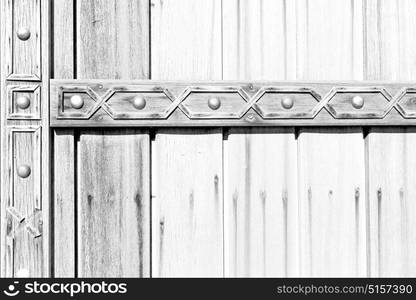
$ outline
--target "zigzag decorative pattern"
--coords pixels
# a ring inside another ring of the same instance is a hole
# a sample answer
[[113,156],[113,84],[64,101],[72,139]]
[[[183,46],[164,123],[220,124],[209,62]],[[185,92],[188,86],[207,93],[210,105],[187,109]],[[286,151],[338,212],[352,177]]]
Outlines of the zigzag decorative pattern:
[[[361,120],[360,122],[354,121],[354,125],[365,125],[364,120],[389,120],[383,123],[391,125],[401,119],[400,124],[407,119],[416,119],[416,88],[403,87],[395,83],[386,86],[353,83],[338,85],[331,83],[310,84],[289,86],[283,85],[260,85],[255,87],[250,84],[205,83],[199,85],[180,83],[155,84],[151,81],[135,83],[123,83],[116,81],[101,83],[80,84],[76,80],[71,82],[52,82],[51,93],[51,117],[53,125],[67,124],[69,120],[82,120],[93,124],[99,122],[110,125],[117,121],[130,120],[130,125],[133,120],[138,120],[137,125],[141,126],[140,121],[146,120],[150,124],[154,121],[176,124],[189,122],[193,125],[201,121],[201,126],[212,125],[222,125],[219,121],[223,120],[227,124],[253,123],[257,124],[275,120],[280,124],[284,121],[290,126],[292,120],[294,125],[301,120],[318,120],[310,124],[316,125],[351,120]],[[394,97],[387,90],[395,90]],[[73,105],[74,99],[78,101],[78,105]],[[393,119],[389,118],[390,113]]]

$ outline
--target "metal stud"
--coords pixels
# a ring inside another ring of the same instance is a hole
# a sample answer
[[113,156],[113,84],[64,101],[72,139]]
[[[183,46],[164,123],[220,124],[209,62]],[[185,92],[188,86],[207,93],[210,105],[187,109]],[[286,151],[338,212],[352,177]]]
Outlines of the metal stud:
[[287,109],[291,109],[293,107],[294,103],[293,99],[289,97],[285,97],[281,100],[281,104],[283,108]]
[[364,99],[360,96],[354,96],[352,99],[352,106],[357,109],[361,109],[363,107],[364,103]]
[[71,106],[76,109],[79,109],[83,107],[84,103],[84,101],[81,96],[77,95],[75,95],[70,98],[70,100]]
[[29,29],[29,28],[26,27],[22,27],[17,30],[17,35],[20,40],[25,41],[29,39],[31,35],[31,33]]
[[30,101],[29,97],[25,96],[20,96],[18,97],[17,97],[16,101],[16,105],[21,109],[25,109],[29,107],[30,105]]
[[144,109],[144,108],[146,105],[146,99],[145,101],[144,97],[140,96],[136,96],[133,100],[133,105],[136,109],[140,110]]
[[212,110],[216,110],[221,106],[221,102],[219,98],[213,97],[208,100],[208,105]]
[[31,173],[31,168],[27,165],[20,165],[17,169],[17,173],[19,177],[23,178],[27,178]]

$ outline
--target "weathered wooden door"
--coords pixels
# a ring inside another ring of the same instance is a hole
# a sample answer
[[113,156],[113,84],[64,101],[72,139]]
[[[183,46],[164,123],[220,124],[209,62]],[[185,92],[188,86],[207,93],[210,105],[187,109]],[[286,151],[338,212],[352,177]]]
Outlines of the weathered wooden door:
[[415,1],[395,0],[253,0],[3,0],[1,4],[1,276],[110,277],[132,277],[351,276],[415,276],[416,264],[416,159],[413,154],[416,145],[415,116],[416,40]]

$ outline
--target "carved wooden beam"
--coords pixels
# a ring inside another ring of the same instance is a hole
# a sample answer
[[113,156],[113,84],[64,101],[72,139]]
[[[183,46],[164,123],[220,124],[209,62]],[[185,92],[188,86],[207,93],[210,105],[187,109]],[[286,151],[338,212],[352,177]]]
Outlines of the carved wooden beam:
[[5,0],[0,2],[1,38],[1,80],[0,125],[1,147],[1,193],[0,256],[1,276],[46,277],[50,275],[49,240],[49,102],[49,52],[50,0]]
[[412,82],[228,82],[166,82],[144,81],[62,80],[52,80],[50,93],[51,125],[56,127],[101,126],[258,126],[333,126],[416,125],[416,84]]

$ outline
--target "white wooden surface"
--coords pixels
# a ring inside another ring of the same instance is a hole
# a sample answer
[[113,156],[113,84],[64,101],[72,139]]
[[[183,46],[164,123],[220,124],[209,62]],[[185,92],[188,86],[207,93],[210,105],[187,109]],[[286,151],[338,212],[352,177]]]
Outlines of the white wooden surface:
[[299,172],[298,183],[299,195],[300,243],[301,275],[309,277],[347,277],[366,276],[366,256],[365,215],[364,142],[360,128],[346,129],[302,129],[300,133],[300,139],[298,143],[298,168]]
[[[55,131],[55,176],[62,176],[54,182],[55,219],[66,218],[64,223],[55,227],[55,275],[72,276],[77,262],[79,275],[88,276],[152,276],[157,277],[198,276],[414,276],[415,258],[414,208],[411,200],[415,192],[412,184],[415,162],[411,153],[415,143],[413,129],[371,128],[365,131],[357,127],[325,129],[287,128],[259,129],[156,129],[154,133],[127,130],[83,131],[77,143],[77,132]],[[75,17],[64,11],[61,1],[54,1],[54,78],[99,78],[128,79],[145,78],[169,80],[256,80],[300,79],[305,80],[413,80],[416,58],[414,53],[416,4],[412,1],[366,0],[227,1],[211,0],[94,1],[78,0]],[[150,248],[150,229],[143,239],[143,257],[137,257],[141,240],[130,240],[113,232],[115,219],[128,209],[129,213],[121,227],[138,236],[138,222],[152,227],[152,244]],[[103,245],[107,238],[120,244],[101,252],[85,246],[95,238],[96,245]],[[140,214],[134,214],[134,186],[139,190],[144,203]],[[107,255],[117,253],[119,265],[106,268],[99,260],[110,261]],[[103,203],[89,212],[86,206],[89,194]],[[5,253],[5,216],[2,210],[2,253]],[[73,154],[82,149],[78,154],[77,173],[71,174]],[[124,186],[115,174],[131,176],[131,185]],[[69,228],[74,214],[78,216],[80,228]],[[135,180],[144,176],[152,179],[139,186]],[[48,248],[42,248],[45,264],[49,261]],[[75,247],[85,256],[75,258]],[[97,178],[108,184],[101,190]],[[3,262],[1,272],[11,274]],[[75,18],[78,22],[75,33],[72,22]],[[74,185],[75,176],[83,178]],[[68,157],[60,158],[59,153],[67,153]],[[74,149],[63,150],[73,143]],[[18,259],[28,254],[17,253]],[[105,235],[100,228],[109,228]],[[69,12],[72,4],[65,2]]]
[[[296,144],[294,128],[274,129],[258,128],[254,129],[232,128],[224,139],[224,264],[225,277],[297,276],[298,272],[298,259],[296,252],[298,239],[297,228],[297,191],[296,186],[297,166]],[[223,6],[223,80],[248,80],[253,79],[276,80],[289,79],[293,77],[294,65],[287,65],[293,62],[294,39],[286,32],[293,30],[289,15],[294,12],[286,1],[224,1]]]
[[[410,128],[371,128],[366,139],[368,193],[369,209],[368,232],[370,261],[369,275],[375,277],[404,276],[408,277],[415,276],[416,249],[415,236],[414,179],[415,160],[412,154],[416,145],[414,129]],[[414,46],[416,41],[416,22],[413,16],[416,12],[416,3],[412,1],[368,1],[366,8],[366,29],[368,44],[365,52],[366,60],[365,79],[400,80],[414,80],[416,74],[415,70],[416,58],[415,52],[411,50]]]
[[59,277],[76,277],[75,269],[76,263],[76,227],[75,223],[76,211],[75,183],[76,161],[75,144],[76,142],[73,129],[67,130],[59,130],[54,132],[54,183],[53,181],[54,193],[53,195],[54,203],[54,276]]
[[[54,165],[53,170],[53,200],[54,214],[53,218],[54,230],[54,242],[53,246],[54,252],[54,268],[53,273],[55,277],[77,277],[76,270],[77,259],[76,255],[77,239],[76,230],[76,197],[75,193],[76,169],[76,135],[74,130],[68,129],[66,130],[54,130],[53,139],[53,153],[54,157],[53,161]],[[74,47],[74,4],[73,0],[55,0],[53,7],[53,19],[54,23],[53,50],[54,55],[53,68],[51,77],[70,79],[75,78]]]
[[223,225],[222,156],[222,138],[221,129],[209,129],[196,131],[170,130],[159,130],[152,148],[153,157],[152,168],[152,271],[152,276],[157,277],[218,277],[222,275],[223,267],[223,239],[222,235]]
[[296,177],[297,170],[296,149],[296,142],[293,128],[276,129],[272,128],[258,128],[254,129],[231,129],[228,137],[224,142],[224,148],[225,204],[224,219],[225,277],[259,277],[272,276],[277,277],[294,276],[298,273],[297,244],[297,200]]
[[370,227],[371,275],[386,277],[410,277],[415,276],[416,259],[415,254],[416,231],[415,226],[415,204],[413,200],[416,192],[414,182],[416,160],[413,154],[416,136],[414,129],[392,128],[384,129],[376,128],[367,136],[369,195],[370,206],[369,221]]
[[[171,130],[157,130],[152,149],[152,277],[163,277],[192,276],[199,277],[221,277],[223,273],[223,194],[222,157],[222,129],[173,129]],[[151,69],[152,79],[221,79],[221,1],[190,0],[170,1],[153,0],[151,6],[151,28],[152,62]]]

